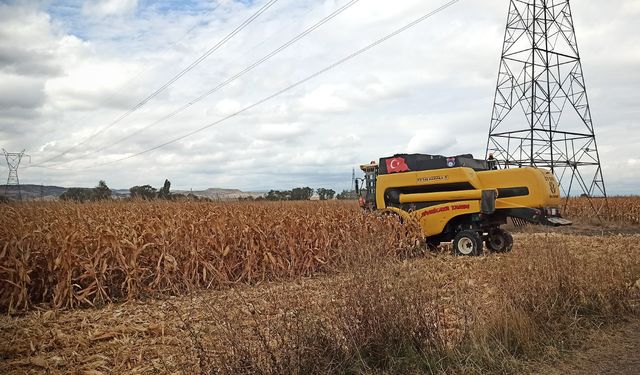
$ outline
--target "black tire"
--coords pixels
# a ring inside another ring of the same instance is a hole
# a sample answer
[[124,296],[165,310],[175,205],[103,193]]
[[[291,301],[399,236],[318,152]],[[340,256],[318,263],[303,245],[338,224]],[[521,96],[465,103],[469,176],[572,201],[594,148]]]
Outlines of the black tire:
[[513,246],[513,239],[512,235],[508,232],[502,229],[496,229],[490,232],[485,242],[488,249],[494,252],[501,253],[506,253],[511,251]]
[[453,240],[453,245],[454,251],[456,255],[469,256],[477,256],[482,254],[483,248],[483,244],[482,237],[477,232],[468,230],[464,230],[457,233]]

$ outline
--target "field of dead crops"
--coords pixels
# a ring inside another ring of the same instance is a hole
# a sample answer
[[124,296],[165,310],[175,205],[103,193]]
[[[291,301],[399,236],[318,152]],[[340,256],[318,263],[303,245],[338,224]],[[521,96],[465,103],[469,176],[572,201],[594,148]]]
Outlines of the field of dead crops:
[[518,370],[519,361],[529,359],[553,360],[579,337],[583,329],[623,320],[637,312],[640,293],[640,243],[638,235],[615,236],[579,236],[550,233],[516,234],[514,253],[473,258],[437,254],[402,261],[368,262],[358,269],[345,273],[200,292],[184,296],[112,304],[99,308],[61,310],[39,309],[17,316],[0,316],[0,373],[15,374],[31,372],[59,374],[70,373],[194,374],[205,373],[234,374],[328,374],[442,373],[473,374],[484,373],[507,374]]
[[[579,222],[595,222],[607,224],[611,224],[630,225],[635,226],[640,225],[640,196],[633,196],[631,197],[611,197],[606,200],[601,198],[597,198],[590,200],[586,198],[572,198],[567,201],[565,212],[566,216]],[[594,211],[600,212],[600,221],[597,215],[594,215]]]
[[[540,358],[551,361],[587,328],[638,316],[640,293],[640,197],[609,198],[609,210],[595,233],[568,233],[552,229],[516,233],[513,253],[470,258],[424,252],[416,244],[415,228],[400,225],[392,219],[362,213],[353,202],[219,203],[177,202],[39,203],[3,205],[0,220],[0,305],[5,314],[0,317],[0,373],[219,373],[223,374],[342,373],[513,373],[521,360]],[[583,198],[568,201],[567,216],[590,232],[595,222],[591,203]]]
[[156,296],[176,295],[196,290],[216,288],[239,283],[256,283],[261,281],[312,275],[370,257],[398,254],[409,246],[410,234],[396,222],[374,215],[363,215],[356,205],[336,202],[278,203],[117,202],[81,204],[47,202],[1,206],[0,229],[0,310],[9,311],[23,310],[38,304],[45,304],[58,308],[99,305],[109,302]]
[[[23,310],[37,304],[47,304],[57,308],[98,305],[110,302],[151,296],[174,295],[201,289],[217,288],[228,285],[302,276],[342,267],[363,257],[395,256],[409,250],[414,243],[415,233],[399,227],[398,223],[373,215],[365,215],[353,203],[336,202],[274,203],[119,202],[80,204],[47,202],[3,206],[0,218],[0,310],[9,311]],[[640,224],[640,197],[609,198],[601,216],[606,223],[635,226]],[[584,222],[597,222],[594,210],[604,203],[581,198],[569,200],[565,213],[572,219]]]
[[[176,295],[196,290],[218,288],[239,283],[257,283],[261,281],[306,276],[333,269],[339,269],[365,258],[395,257],[411,250],[416,238],[415,230],[400,227],[397,222],[374,215],[365,215],[353,202],[220,203],[176,202],[117,202],[78,204],[67,203],[36,202],[27,204],[3,205],[0,220],[0,311],[19,311],[41,304],[59,308],[101,305],[105,303],[145,297]],[[605,223],[632,226],[640,225],[640,197],[613,197],[600,214]],[[581,198],[569,200],[566,210],[568,217],[579,222],[598,222],[593,207],[601,207],[603,202]]]

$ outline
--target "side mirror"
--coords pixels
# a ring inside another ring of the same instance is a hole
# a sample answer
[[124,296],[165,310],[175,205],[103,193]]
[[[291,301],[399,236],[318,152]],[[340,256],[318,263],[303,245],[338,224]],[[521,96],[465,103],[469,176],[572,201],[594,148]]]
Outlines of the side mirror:
[[355,179],[355,190],[357,195],[359,195],[360,194],[359,183],[358,179]]

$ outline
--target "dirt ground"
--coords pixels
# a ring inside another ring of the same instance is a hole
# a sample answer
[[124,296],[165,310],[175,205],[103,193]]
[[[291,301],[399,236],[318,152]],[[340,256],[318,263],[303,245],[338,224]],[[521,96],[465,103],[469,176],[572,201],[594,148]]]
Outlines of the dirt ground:
[[532,375],[640,375],[640,319],[634,321],[623,323],[614,328],[608,327],[602,330],[595,331],[586,338],[580,348],[570,353],[558,363],[545,365],[541,367],[531,366],[531,369],[523,374]]
[[616,224],[607,223],[607,224],[590,223],[581,221],[576,221],[570,226],[553,228],[549,227],[533,226],[529,225],[524,227],[515,227],[510,224],[504,228],[514,233],[558,233],[570,235],[590,236],[621,235],[631,235],[640,234],[640,225]]
[[[531,367],[525,374],[533,375],[640,375],[640,319],[630,322],[622,323],[614,328],[608,326],[591,334],[586,338],[580,349],[571,352],[558,363],[548,364],[538,368]],[[632,235],[640,233],[640,226],[634,225],[600,225],[580,222],[568,227],[548,229],[549,232],[586,236],[611,235]],[[514,231],[527,233],[544,231],[544,228],[536,227],[521,228]]]

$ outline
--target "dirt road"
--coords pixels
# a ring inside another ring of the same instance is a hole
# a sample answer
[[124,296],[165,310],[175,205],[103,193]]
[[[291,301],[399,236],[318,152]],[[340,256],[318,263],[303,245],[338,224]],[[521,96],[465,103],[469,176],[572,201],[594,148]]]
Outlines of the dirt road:
[[640,319],[620,325],[613,329],[609,327],[597,332],[592,333],[585,341],[581,348],[567,356],[561,363],[546,365],[536,368],[527,374],[532,375],[636,375],[640,374]]

